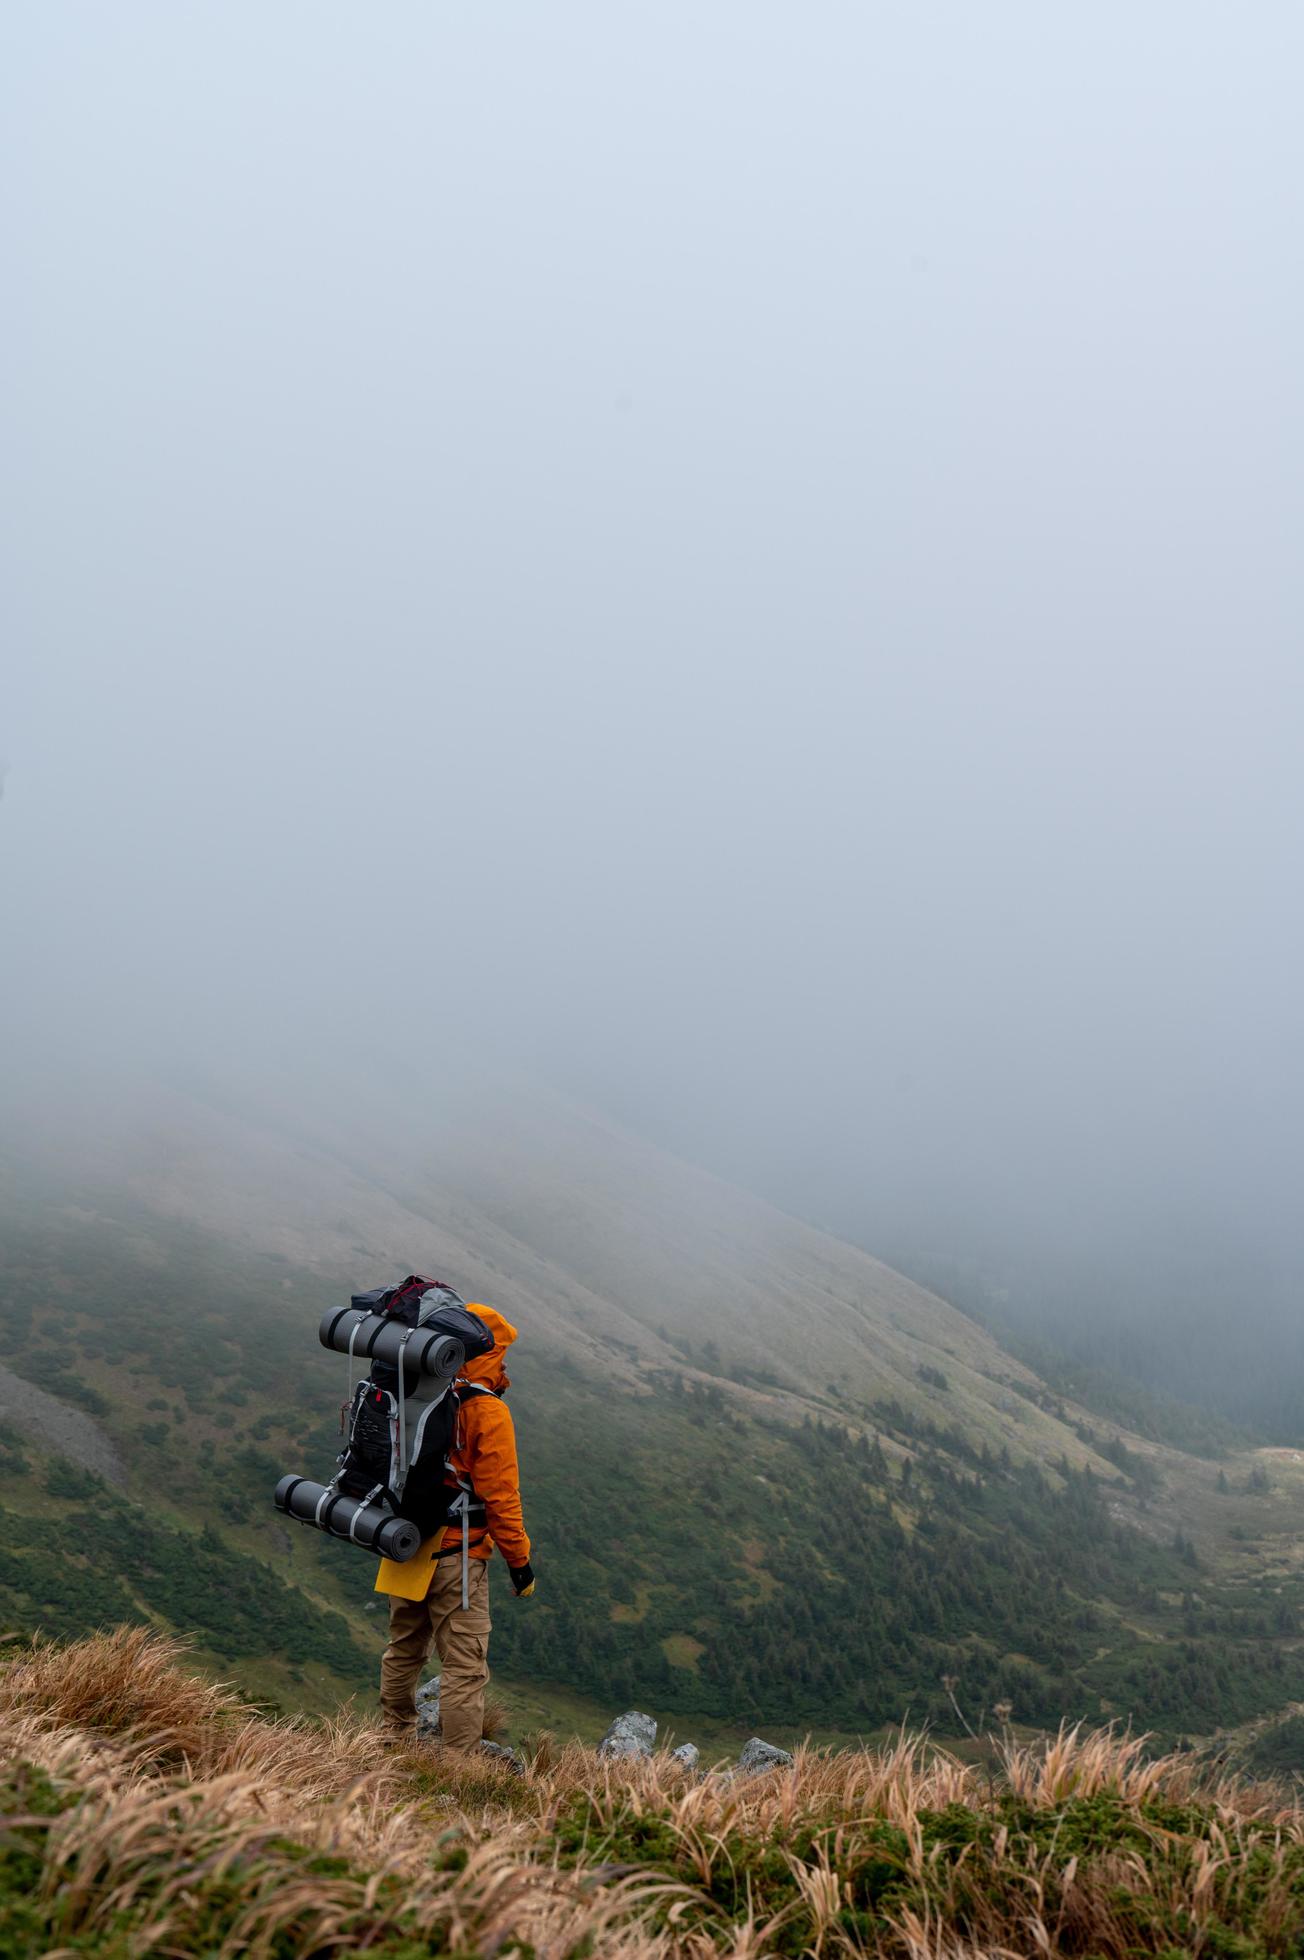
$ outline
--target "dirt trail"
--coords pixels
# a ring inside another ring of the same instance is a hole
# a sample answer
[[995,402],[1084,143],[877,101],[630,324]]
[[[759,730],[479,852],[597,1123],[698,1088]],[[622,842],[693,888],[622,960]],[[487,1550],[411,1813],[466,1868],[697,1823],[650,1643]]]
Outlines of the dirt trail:
[[88,1413],[69,1405],[0,1364],[0,1419],[31,1435],[38,1442],[119,1486],[125,1482],[125,1472],[118,1452]]

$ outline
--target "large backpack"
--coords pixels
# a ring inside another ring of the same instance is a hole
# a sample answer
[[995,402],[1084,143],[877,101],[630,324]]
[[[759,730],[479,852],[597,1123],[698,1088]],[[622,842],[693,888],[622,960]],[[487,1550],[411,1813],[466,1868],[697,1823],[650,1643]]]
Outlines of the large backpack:
[[[350,1366],[350,1397],[340,1410],[348,1441],[340,1456],[336,1487],[349,1497],[386,1502],[397,1515],[411,1519],[427,1538],[447,1520],[459,1486],[447,1462],[455,1441],[458,1409],[462,1394],[479,1391],[477,1385],[432,1380],[411,1369],[375,1359],[369,1376],[353,1386]],[[352,1307],[393,1319],[413,1329],[419,1327],[452,1336],[463,1344],[467,1360],[488,1353],[494,1342],[488,1327],[446,1283],[412,1274],[399,1285],[352,1296]]]

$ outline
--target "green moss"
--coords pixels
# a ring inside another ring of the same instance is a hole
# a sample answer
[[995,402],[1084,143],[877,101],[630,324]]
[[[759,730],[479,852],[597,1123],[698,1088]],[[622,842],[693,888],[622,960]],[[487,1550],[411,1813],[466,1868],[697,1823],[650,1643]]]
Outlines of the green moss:
[[[1072,1861],[1082,1877],[1108,1871],[1121,1854],[1140,1856],[1151,1883],[1138,1893],[1114,1886],[1111,1909],[1136,1955],[1199,1955],[1210,1960],[1295,1960],[1304,1949],[1304,1847],[1239,1833],[1207,1804],[1150,1799],[1134,1804],[1111,1790],[1043,1806],[997,1790],[978,1808],[956,1804],[917,1814],[920,1857],[905,1832],[881,1815],[804,1814],[781,1833],[754,1836],[736,1825],[715,1843],[705,1876],[675,1825],[668,1801],[617,1792],[579,1793],[534,1838],[534,1851],[570,1870],[583,1866],[596,1884],[625,1869],[668,1877],[695,1892],[697,1902],[675,1921],[678,1929],[727,1950],[749,1917],[767,1926],[767,1951],[796,1957],[816,1946],[818,1925],[793,1869],[835,1846],[842,1901],[837,1926],[870,1951],[897,1952],[905,1913],[942,1928],[956,1944],[990,1945],[992,1925],[1018,1929],[1027,1924],[1029,1871],[1038,1872],[1045,1923],[1056,1924],[1062,1876]],[[173,1868],[165,1855],[134,1874],[138,1889],[128,1910],[115,1912],[94,1887],[65,1922],[46,1864],[49,1825],[75,1800],[36,1769],[19,1764],[0,1781],[6,1823],[0,1833],[0,1960],[23,1960],[51,1949],[131,1960]],[[327,1883],[365,1878],[349,1862],[277,1836],[247,1847],[215,1878],[210,1860],[200,1860],[169,1934],[170,1949],[202,1955],[220,1950],[253,1900],[275,1906],[279,1888],[308,1874]],[[410,1960],[446,1949],[406,1924],[403,1886],[387,1878],[340,1928],[350,1946],[393,1960]],[[464,1870],[468,1846],[459,1831],[437,1829],[432,1820],[431,1865],[441,1872]],[[267,1950],[279,1960],[312,1953],[306,1916],[283,1926]],[[1198,1926],[1182,1903],[1212,1850],[1212,1888]],[[1070,1917],[1057,1950],[1089,1956],[1074,1944]]]
[[[992,1917],[1016,1927],[1027,1912],[1027,1871],[1039,1871],[1053,1915],[1059,1876],[1072,1859],[1082,1871],[1122,1853],[1138,1854],[1154,1876],[1153,1894],[1138,1896],[1119,1887],[1113,1906],[1141,1953],[1198,1951],[1221,1960],[1268,1960],[1304,1952],[1304,1847],[1290,1847],[1281,1862],[1268,1846],[1239,1846],[1227,1860],[1217,1839],[1218,1819],[1201,1804],[1132,1803],[1107,1792],[1038,1809],[1008,1794],[981,1811],[958,1804],[918,1814],[924,1857],[917,1863],[905,1834],[883,1818],[831,1819],[773,1839],[727,1835],[705,1882],[668,1818],[633,1806],[612,1812],[588,1798],[577,1801],[557,1822],[560,1861],[653,1869],[699,1890],[701,1905],[693,1923],[719,1940],[754,1908],[759,1919],[782,1921],[772,1934],[773,1951],[796,1955],[809,1950],[817,1931],[790,1861],[811,1861],[821,1842],[837,1837],[839,1874],[847,1901],[838,1921],[844,1932],[873,1948],[905,1911],[980,1939]],[[1212,1915],[1199,1929],[1160,1901],[1181,1896],[1200,1843],[1212,1846],[1218,1859]],[[1282,1885],[1295,1910],[1282,1926],[1276,1921]]]
[[3,1808],[3,1820],[0,1824],[0,1960],[26,1960],[50,1948],[48,1909],[37,1895],[43,1871],[47,1822],[70,1805],[72,1798],[58,1794],[49,1779],[36,1767],[22,1762],[8,1766],[0,1783],[0,1804]]

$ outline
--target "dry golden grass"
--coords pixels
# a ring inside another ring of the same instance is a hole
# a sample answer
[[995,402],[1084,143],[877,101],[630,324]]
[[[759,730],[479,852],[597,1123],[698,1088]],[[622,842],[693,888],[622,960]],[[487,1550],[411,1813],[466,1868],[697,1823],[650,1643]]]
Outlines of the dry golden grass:
[[581,1747],[540,1739],[525,1778],[427,1746],[383,1751],[370,1724],[267,1721],[232,1694],[186,1672],[177,1643],[125,1629],[65,1647],[19,1651],[0,1674],[0,1724],[8,1812],[0,1839],[0,1953],[253,1956],[330,1955],[358,1949],[403,1960],[428,1952],[697,1960],[709,1954],[894,1955],[916,1960],[980,1960],[980,1956],[1181,1954],[1295,1956],[1304,1951],[1304,1815],[1281,1791],[1228,1779],[1207,1785],[1189,1758],[1149,1759],[1140,1741],[1070,1729],[1040,1747],[1007,1745],[999,1772],[962,1764],[916,1737],[874,1753],[801,1753],[792,1771],[747,1778],[691,1777],[669,1758],[606,1764]]

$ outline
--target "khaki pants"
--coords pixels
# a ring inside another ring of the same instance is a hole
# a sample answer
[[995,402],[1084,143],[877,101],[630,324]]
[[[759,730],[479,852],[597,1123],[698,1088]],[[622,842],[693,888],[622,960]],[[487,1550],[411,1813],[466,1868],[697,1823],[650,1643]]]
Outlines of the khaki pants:
[[440,1558],[429,1590],[423,1601],[390,1598],[390,1639],[381,1661],[381,1704],[387,1726],[405,1732],[415,1730],[416,1717],[415,1692],[433,1644],[441,1665],[440,1724],[445,1745],[464,1750],[477,1748],[483,1734],[485,1690],[489,1681],[488,1644],[491,1627],[488,1593],[488,1561],[471,1560],[469,1570],[469,1607],[462,1611],[460,1557]]

